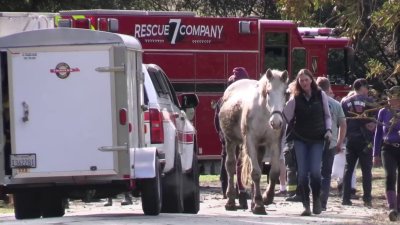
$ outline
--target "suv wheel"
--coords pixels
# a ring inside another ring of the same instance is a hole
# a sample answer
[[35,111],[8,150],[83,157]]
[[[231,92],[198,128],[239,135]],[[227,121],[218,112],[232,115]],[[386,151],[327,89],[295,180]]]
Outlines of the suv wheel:
[[183,181],[182,170],[181,159],[178,151],[175,151],[174,162],[174,168],[164,176],[162,184],[163,188],[163,195],[162,212],[167,213],[183,213]]

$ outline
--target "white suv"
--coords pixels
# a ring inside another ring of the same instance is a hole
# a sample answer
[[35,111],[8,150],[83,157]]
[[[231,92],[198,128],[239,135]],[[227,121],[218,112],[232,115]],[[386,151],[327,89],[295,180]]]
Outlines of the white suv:
[[179,102],[174,90],[166,75],[159,66],[152,64],[145,64],[143,67],[145,82],[144,100],[147,108],[144,115],[145,119],[145,139],[146,145],[156,147],[160,153],[165,155],[165,163],[163,167],[162,190],[162,212],[178,213],[182,212],[191,213],[197,213],[199,210],[199,179],[197,161],[197,154],[196,131],[190,120],[194,115],[189,115],[198,104],[198,97],[194,94],[184,94],[179,97],[182,102]]

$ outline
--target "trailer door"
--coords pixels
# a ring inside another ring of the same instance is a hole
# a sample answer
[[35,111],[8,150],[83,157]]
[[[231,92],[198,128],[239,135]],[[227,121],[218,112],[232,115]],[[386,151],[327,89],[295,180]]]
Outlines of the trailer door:
[[10,96],[12,146],[11,167],[16,168],[16,175],[22,177],[51,176],[100,175],[115,174],[116,166],[113,153],[105,153],[98,150],[99,146],[113,146],[114,115],[113,110],[113,79],[110,73],[98,72],[94,69],[100,67],[111,66],[111,46],[101,45],[103,46],[82,46],[11,49],[8,54],[9,67],[12,74],[9,78]]

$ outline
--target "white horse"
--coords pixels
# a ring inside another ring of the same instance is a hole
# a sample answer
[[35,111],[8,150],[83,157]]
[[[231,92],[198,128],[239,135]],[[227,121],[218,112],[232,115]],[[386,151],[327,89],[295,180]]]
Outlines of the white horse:
[[225,206],[226,210],[236,210],[235,199],[234,180],[233,180],[235,169],[235,151],[236,147],[242,144],[242,175],[243,181],[247,181],[251,174],[254,190],[252,198],[252,210],[254,214],[266,214],[260,188],[261,168],[260,168],[264,155],[270,155],[271,169],[270,175],[271,179],[269,190],[264,193],[264,203],[272,202],[274,191],[271,185],[277,182],[279,175],[279,159],[281,143],[281,132],[284,121],[282,113],[285,103],[285,94],[287,87],[288,73],[285,71],[272,70],[268,69],[264,75],[258,80],[253,80],[245,79],[237,81],[228,87],[223,96],[222,101],[222,105],[219,114],[220,125],[225,137],[227,158],[225,166],[228,174],[228,185],[227,192],[228,200]]

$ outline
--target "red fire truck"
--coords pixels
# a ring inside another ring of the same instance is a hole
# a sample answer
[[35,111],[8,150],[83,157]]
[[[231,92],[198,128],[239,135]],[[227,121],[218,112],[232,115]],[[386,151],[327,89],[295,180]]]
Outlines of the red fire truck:
[[283,20],[270,20],[247,17],[242,18],[234,17],[199,17],[191,12],[161,12],[126,10],[78,10],[74,11],[62,11],[56,25],[108,31],[131,35],[139,39],[144,49],[143,62],[148,63],[155,63],[162,67],[171,80],[177,93],[194,92],[199,96],[200,103],[196,110],[194,121],[198,134],[199,159],[203,161],[207,171],[210,162],[216,162],[220,159],[221,145],[214,128],[213,121],[214,114],[213,103],[219,99],[226,87],[226,82],[234,67],[245,67],[253,79],[258,79],[261,73],[265,72],[267,68],[286,69],[293,78],[301,68],[308,68],[317,76],[328,76],[331,81],[336,95],[340,97],[344,95],[349,91],[348,80],[353,52],[348,38],[332,36],[332,28],[314,28],[298,27],[295,22]]

